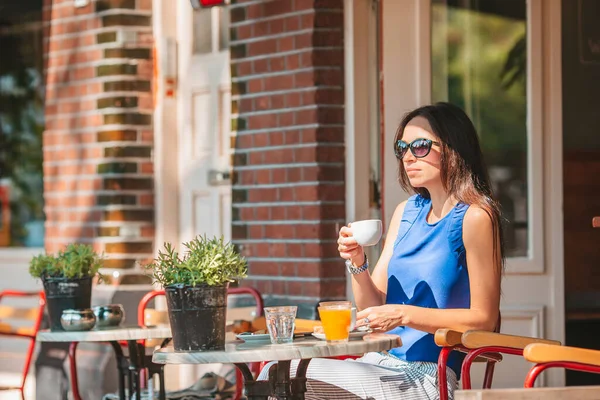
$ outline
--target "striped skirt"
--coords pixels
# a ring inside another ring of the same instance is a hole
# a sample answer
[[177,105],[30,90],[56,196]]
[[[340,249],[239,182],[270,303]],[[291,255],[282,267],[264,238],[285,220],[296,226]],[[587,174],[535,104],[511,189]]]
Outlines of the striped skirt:
[[[315,359],[311,360],[307,373],[307,392],[305,396],[306,400],[328,400],[332,399],[349,400],[363,399],[368,400],[428,400],[439,399],[439,394],[437,382],[437,364],[430,362],[414,362],[402,360],[386,353],[379,353],[373,352],[355,360]],[[453,394],[458,384],[455,372],[448,368],[447,376],[448,380],[449,399],[453,399]],[[261,372],[259,380],[268,380],[268,370],[273,363],[269,363]],[[295,376],[298,361],[294,361],[291,366],[291,375]]]

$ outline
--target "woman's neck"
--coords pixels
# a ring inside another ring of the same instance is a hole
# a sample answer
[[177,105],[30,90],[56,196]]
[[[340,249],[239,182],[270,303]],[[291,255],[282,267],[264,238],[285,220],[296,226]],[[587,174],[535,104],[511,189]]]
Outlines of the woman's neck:
[[444,190],[441,188],[437,189],[431,188],[427,188],[429,192],[431,201],[431,212],[427,219],[431,223],[435,222],[443,218],[447,213],[451,211],[456,204],[455,199],[451,196]]

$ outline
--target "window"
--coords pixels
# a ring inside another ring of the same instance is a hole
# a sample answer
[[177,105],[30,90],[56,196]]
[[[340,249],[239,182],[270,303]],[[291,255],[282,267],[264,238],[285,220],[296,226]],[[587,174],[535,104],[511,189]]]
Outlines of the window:
[[469,114],[477,129],[496,195],[500,202],[505,220],[506,257],[527,257],[530,251],[529,232],[531,222],[528,214],[529,188],[528,168],[527,85],[527,0],[432,0],[431,31],[432,75],[432,101],[448,101],[461,107]]
[[44,247],[43,183],[42,170],[42,135],[44,127],[43,79],[42,4],[41,0],[33,2],[10,2],[0,7],[0,48],[2,52],[0,59],[0,247]]
[[224,51],[229,49],[229,9],[222,7],[212,7],[210,8],[202,8],[194,10],[193,19],[193,54],[207,54],[220,51]]

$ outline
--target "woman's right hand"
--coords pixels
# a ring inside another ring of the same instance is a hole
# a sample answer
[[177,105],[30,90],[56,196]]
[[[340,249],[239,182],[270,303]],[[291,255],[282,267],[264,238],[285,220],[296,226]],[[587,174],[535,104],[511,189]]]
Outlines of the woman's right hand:
[[363,266],[365,258],[364,251],[363,247],[358,244],[352,235],[351,224],[348,224],[348,226],[344,226],[340,229],[338,241],[338,250],[342,259],[352,260],[351,261],[355,267]]

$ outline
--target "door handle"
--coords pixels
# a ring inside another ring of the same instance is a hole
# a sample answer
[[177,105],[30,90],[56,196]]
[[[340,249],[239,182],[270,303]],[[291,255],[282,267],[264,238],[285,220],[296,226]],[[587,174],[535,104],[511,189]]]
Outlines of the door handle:
[[208,179],[209,185],[214,186],[227,185],[231,183],[231,174],[229,170],[216,170],[212,169],[208,171]]

